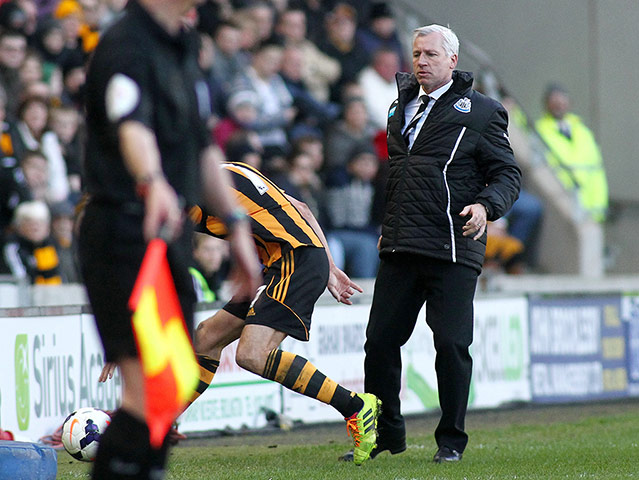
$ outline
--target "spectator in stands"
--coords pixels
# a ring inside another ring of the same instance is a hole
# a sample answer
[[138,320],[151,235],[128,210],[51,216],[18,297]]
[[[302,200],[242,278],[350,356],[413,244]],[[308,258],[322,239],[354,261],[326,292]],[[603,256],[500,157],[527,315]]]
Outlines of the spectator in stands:
[[16,207],[21,203],[33,200],[40,200],[44,201],[46,197],[48,177],[48,168],[46,159],[41,153],[34,151],[28,151],[21,156],[20,161],[16,168],[0,168],[0,244],[7,233],[13,219]]
[[226,108],[227,116],[221,119],[216,125],[213,130],[213,136],[217,145],[223,150],[225,150],[227,141],[236,132],[242,130],[250,130],[255,123],[258,117],[258,112],[259,98],[255,92],[247,90],[243,90],[233,94],[229,97]]
[[338,167],[345,168],[349,160],[349,155],[359,145],[367,143],[372,143],[375,132],[375,128],[370,124],[367,110],[363,98],[353,97],[346,101],[343,111],[343,119],[337,122],[327,130],[324,141],[325,157],[325,169],[329,170]]
[[272,42],[266,42],[261,44],[254,54],[250,66],[239,76],[234,81],[233,91],[237,92],[242,91],[254,92],[260,99],[258,110],[258,116],[252,128],[259,135],[264,151],[263,157],[265,169],[270,172],[274,171],[281,158],[286,155],[288,143],[286,129],[291,126],[296,114],[293,104],[293,99],[279,73],[283,53],[283,49],[280,44]]
[[304,132],[291,139],[292,145],[292,150],[304,152],[310,156],[313,161],[313,170],[316,172],[320,172],[323,167],[325,159],[324,150],[323,137],[315,131],[311,130]]
[[339,116],[341,109],[339,105],[335,103],[325,102],[318,101],[307,87],[303,77],[303,72],[308,61],[302,49],[293,45],[289,45],[284,48],[282,67],[280,74],[293,98],[293,104],[297,112],[295,120],[296,126],[322,129],[326,127],[330,124]]
[[254,132],[250,130],[238,130],[230,136],[225,146],[226,148],[225,154],[228,161],[245,163],[259,170],[262,166],[262,154],[263,150],[258,135]]
[[57,252],[50,234],[50,214],[47,205],[39,200],[20,204],[15,211],[13,225],[15,234],[10,237],[3,247],[2,258],[4,265],[0,268],[4,273],[8,273],[18,278],[27,280],[34,284],[45,284],[54,285],[62,283],[59,266],[59,260]]
[[364,50],[355,37],[357,25],[356,11],[352,6],[346,3],[340,3],[326,16],[326,37],[319,45],[324,52],[338,61],[341,67],[341,74],[339,80],[331,86],[331,100],[338,100],[342,86],[348,82],[356,80],[359,74],[370,62],[370,57]]
[[252,51],[260,44],[257,33],[257,25],[250,14],[244,10],[238,10],[233,16],[231,20],[240,27],[241,34],[240,39],[241,51],[250,59]]
[[0,84],[0,169],[12,169],[16,167],[18,163],[14,149],[14,145],[17,134],[17,131],[14,123],[7,120],[6,115],[6,109],[7,97],[4,88]]
[[252,0],[244,9],[248,14],[250,18],[254,21],[256,26],[257,42],[262,43],[268,40],[273,35],[273,31],[275,18],[275,11],[270,2],[263,0]]
[[77,247],[74,236],[74,208],[72,203],[68,201],[61,201],[51,205],[50,209],[51,217],[51,234],[59,259],[60,273],[63,283],[80,283],[80,279],[79,266],[77,260]]
[[71,199],[75,204],[79,200],[81,188],[81,167],[83,152],[83,142],[82,133],[80,127],[82,119],[78,111],[70,105],[61,105],[50,109],[50,123],[51,129],[56,135],[59,141],[66,167]]
[[63,104],[72,106],[79,111],[83,111],[84,99],[84,90],[86,79],[86,67],[84,58],[76,52],[72,52],[63,65],[62,70],[63,88],[60,99]]
[[331,252],[338,267],[354,278],[373,278],[376,274],[379,261],[377,246],[380,225],[374,222],[373,209],[376,193],[375,179],[378,171],[379,163],[375,152],[369,145],[358,148],[353,152],[346,168],[336,168],[329,173],[326,183],[326,208],[327,238]]
[[310,154],[297,147],[287,158],[287,168],[285,171],[273,176],[273,181],[289,195],[305,203],[313,213],[319,223],[323,223],[322,215],[322,209],[324,185],[315,167],[316,162]]
[[85,54],[90,54],[95,48],[99,40],[100,30],[100,26],[102,21],[102,17],[106,12],[102,3],[101,0],[80,0],[80,4],[82,13],[82,21],[78,33],[81,39],[82,49]]
[[375,2],[371,7],[367,25],[360,26],[357,33],[357,37],[360,43],[368,54],[372,55],[381,48],[388,49],[395,51],[400,61],[400,67],[402,71],[408,70],[409,66],[405,57],[405,51],[400,40],[394,16],[387,2]]
[[341,68],[339,62],[323,52],[312,42],[306,38],[307,30],[307,19],[304,10],[300,8],[290,8],[282,13],[277,23],[275,32],[283,38],[285,45],[299,48],[304,60],[301,66],[301,80],[316,101],[327,102],[330,97],[330,87],[340,78]]
[[570,98],[565,88],[560,85],[552,84],[547,87],[544,97],[545,107],[545,114],[535,123],[537,131],[549,149],[547,156],[548,163],[555,171],[558,178],[567,189],[576,191],[580,204],[593,220],[603,222],[606,218],[608,206],[608,186],[601,153],[595,140],[593,132],[583,123],[582,119],[570,111]]
[[[527,191],[522,189],[517,199],[510,210],[503,218],[508,235],[520,242],[524,248],[522,252],[517,256],[516,261],[511,262],[506,268],[507,273],[519,274],[536,269],[538,257],[538,243],[544,208],[540,199],[536,196]],[[490,240],[491,231],[487,230]]]
[[61,96],[62,86],[62,71],[61,67],[65,62],[68,51],[65,47],[64,33],[60,22],[54,19],[47,19],[41,23],[36,33],[34,41],[34,46],[39,53],[42,59],[42,80],[50,86],[52,94],[57,97]]
[[24,152],[28,150],[40,150],[47,159],[49,176],[48,185],[47,200],[53,202],[66,199],[69,193],[69,185],[66,166],[59,141],[55,133],[47,129],[48,117],[48,108],[47,101],[41,97],[30,96],[26,98],[20,103],[17,126],[18,136],[18,143],[15,147],[16,152]]
[[61,0],[56,7],[53,17],[60,21],[63,29],[64,36],[65,48],[71,51],[83,52],[81,40],[79,35],[82,24],[82,8],[76,0]]
[[487,236],[485,256],[482,273],[494,272],[503,273],[521,273],[523,267],[521,258],[525,249],[524,244],[518,239],[508,233],[508,221],[503,217],[493,222],[488,222],[486,230]]
[[212,64],[210,74],[212,77],[212,81],[222,86],[222,89],[229,95],[230,86],[229,82],[244,71],[250,59],[247,53],[242,50],[242,31],[240,25],[233,21],[219,22],[213,36],[214,47],[215,51],[215,62]]
[[364,94],[364,101],[370,117],[371,122],[377,130],[385,130],[388,116],[388,107],[397,97],[397,85],[395,79],[395,73],[400,70],[400,58],[394,50],[386,48],[381,48],[373,54],[372,64],[361,71],[359,78],[359,82],[362,87]]
[[6,115],[9,120],[15,119],[19,100],[21,95],[22,87],[20,80],[19,70],[26,56],[27,44],[27,39],[23,33],[9,30],[4,30],[0,32],[0,84],[6,92]]
[[193,239],[193,254],[194,264],[189,269],[193,279],[198,302],[213,302],[219,299],[219,291],[228,269],[228,245],[224,240],[201,233],[195,233]]

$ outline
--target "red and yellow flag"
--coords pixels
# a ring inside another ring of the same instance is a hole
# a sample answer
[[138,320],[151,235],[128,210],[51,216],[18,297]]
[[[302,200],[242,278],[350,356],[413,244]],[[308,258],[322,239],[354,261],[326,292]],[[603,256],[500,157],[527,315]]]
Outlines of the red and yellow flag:
[[133,312],[132,323],[144,376],[146,421],[150,431],[150,442],[155,449],[160,447],[171,425],[191,396],[198,383],[199,377],[199,369],[187,332],[181,308],[166,256],[166,243],[160,239],[153,239],[149,244],[128,305]]

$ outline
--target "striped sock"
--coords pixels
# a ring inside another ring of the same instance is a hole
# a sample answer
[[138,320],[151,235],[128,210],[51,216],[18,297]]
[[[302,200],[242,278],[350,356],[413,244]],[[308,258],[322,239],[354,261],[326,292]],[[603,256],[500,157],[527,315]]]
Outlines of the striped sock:
[[198,385],[186,408],[198,398],[209,386],[212,381],[215,374],[220,363],[219,361],[205,355],[195,354],[200,367],[200,380]]
[[360,410],[364,402],[353,392],[349,391],[321,373],[315,366],[303,357],[277,349],[270,351],[262,377],[272,380],[289,389],[332,406],[336,409],[345,417],[349,417],[354,413]]

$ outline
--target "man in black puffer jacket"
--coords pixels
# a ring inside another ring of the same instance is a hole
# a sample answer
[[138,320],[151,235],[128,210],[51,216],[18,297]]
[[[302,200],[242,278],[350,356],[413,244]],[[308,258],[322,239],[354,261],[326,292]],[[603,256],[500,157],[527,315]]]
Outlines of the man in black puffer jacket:
[[413,74],[397,73],[399,98],[390,106],[387,131],[389,162],[385,212],[380,243],[380,263],[367,332],[365,370],[365,390],[378,396],[385,406],[379,420],[378,444],[371,457],[386,449],[395,454],[406,449],[404,420],[400,410],[401,365],[400,348],[410,337],[420,310],[426,301],[427,322],[433,332],[436,351],[435,365],[442,415],[435,434],[438,449],[433,461],[460,461],[468,439],[464,426],[472,368],[469,350],[473,334],[473,298],[484,258],[486,221],[495,220],[507,212],[519,195],[521,175],[507,137],[508,114],[500,103],[472,90],[473,77],[469,72],[456,71],[459,45],[457,36],[449,29],[436,24],[416,29],[413,42]]

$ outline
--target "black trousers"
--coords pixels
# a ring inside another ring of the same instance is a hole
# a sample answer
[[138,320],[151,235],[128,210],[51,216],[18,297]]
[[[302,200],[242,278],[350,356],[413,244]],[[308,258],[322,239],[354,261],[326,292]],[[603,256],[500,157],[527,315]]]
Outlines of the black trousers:
[[436,352],[435,368],[437,376],[441,417],[435,432],[435,438],[438,446],[447,446],[461,452],[465,449],[468,439],[464,429],[472,369],[472,360],[468,350],[473,338],[473,301],[477,282],[478,272],[470,267],[454,263],[411,254],[392,254],[382,258],[376,280],[365,345],[365,391],[377,395],[382,401],[382,411],[378,425],[380,445],[392,446],[400,444],[405,440],[405,426],[400,407],[401,365],[400,349],[409,339],[414,329],[419,312],[426,301],[426,320],[433,333]]

